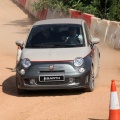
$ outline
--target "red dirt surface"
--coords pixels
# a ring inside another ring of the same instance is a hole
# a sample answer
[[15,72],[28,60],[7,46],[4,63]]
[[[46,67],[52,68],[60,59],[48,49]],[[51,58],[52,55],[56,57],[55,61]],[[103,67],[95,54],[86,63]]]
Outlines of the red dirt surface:
[[15,73],[10,70],[15,67],[16,59],[16,51],[17,47],[14,42],[19,39],[25,40],[27,36],[29,30],[31,26],[36,20],[30,16],[25,12],[23,8],[19,6],[11,0],[5,0],[0,2],[0,58],[0,120],[107,120],[109,115],[110,88],[112,78],[115,79],[116,84],[118,93],[119,101],[120,99],[120,52],[114,50],[101,42],[98,46],[100,50],[101,54],[100,67],[100,73],[95,82],[96,86],[94,91],[90,93],[85,93],[78,91],[74,90],[50,91],[45,91],[29,92],[21,96],[17,94],[15,84]]

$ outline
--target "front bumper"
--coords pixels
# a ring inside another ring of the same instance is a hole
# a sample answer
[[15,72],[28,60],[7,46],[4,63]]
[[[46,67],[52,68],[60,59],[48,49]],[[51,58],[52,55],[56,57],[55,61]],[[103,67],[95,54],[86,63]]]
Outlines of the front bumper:
[[[71,89],[80,88],[84,88],[88,87],[89,77],[90,71],[86,72],[83,74],[82,75],[77,73],[76,75],[76,73],[72,73],[72,76],[71,74],[69,75],[65,75],[65,77],[64,81],[55,81],[51,80],[53,81],[41,82],[39,80],[39,76],[29,77],[25,78],[27,77],[23,77],[18,74],[17,73],[16,78],[18,81],[18,87],[19,89],[32,90],[53,89]],[[32,83],[29,81],[32,80]]]
[[[91,62],[89,62],[90,61],[86,62],[87,64],[83,64],[85,65],[81,67],[84,67],[85,71],[83,72],[79,72],[78,66],[76,69],[72,62],[61,62],[55,63],[57,62],[39,63],[32,63],[31,67],[25,70],[25,74],[24,75],[20,75],[20,70],[21,68],[18,63],[16,77],[18,85],[17,85],[19,89],[30,90],[54,89],[69,89],[80,88],[84,88],[88,87],[89,83],[89,77],[91,69]],[[41,77],[39,76],[59,76],[62,75],[64,76],[64,80],[60,81],[60,80],[55,81],[55,80],[42,81],[42,83],[39,78]],[[54,66],[54,70],[51,71],[49,68],[50,68],[50,65],[52,65]],[[31,81],[33,82],[30,82]]]

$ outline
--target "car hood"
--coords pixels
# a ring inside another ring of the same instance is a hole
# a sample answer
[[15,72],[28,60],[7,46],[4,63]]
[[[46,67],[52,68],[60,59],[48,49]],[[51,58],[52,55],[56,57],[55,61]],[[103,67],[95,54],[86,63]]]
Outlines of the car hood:
[[22,52],[21,59],[27,58],[32,61],[60,61],[69,60],[73,60],[77,57],[81,57],[83,58],[87,56],[91,51],[92,50],[88,47],[79,47],[77,48],[58,48],[42,49],[32,49],[24,48]]

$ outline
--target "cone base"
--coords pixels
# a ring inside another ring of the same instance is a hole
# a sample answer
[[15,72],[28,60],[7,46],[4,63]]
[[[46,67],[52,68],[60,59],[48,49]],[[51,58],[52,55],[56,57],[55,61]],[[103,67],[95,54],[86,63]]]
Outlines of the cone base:
[[109,113],[109,120],[120,120],[120,109],[116,110],[110,110]]

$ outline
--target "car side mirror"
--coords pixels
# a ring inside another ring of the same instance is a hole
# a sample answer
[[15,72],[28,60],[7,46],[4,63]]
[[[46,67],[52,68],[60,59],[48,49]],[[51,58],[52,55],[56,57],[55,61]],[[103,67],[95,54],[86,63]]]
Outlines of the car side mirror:
[[18,40],[15,42],[17,46],[19,46],[23,48],[24,42],[22,40]]
[[98,38],[92,38],[91,40],[92,44],[98,44],[100,41],[100,39]]

